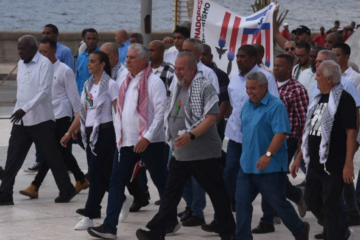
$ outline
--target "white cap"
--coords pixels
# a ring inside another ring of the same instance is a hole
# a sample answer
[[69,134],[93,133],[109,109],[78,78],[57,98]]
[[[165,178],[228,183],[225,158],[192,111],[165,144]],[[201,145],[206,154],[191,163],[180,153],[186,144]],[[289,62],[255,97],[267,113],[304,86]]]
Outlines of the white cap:
[[283,26],[289,26],[289,24],[287,23],[283,23]]

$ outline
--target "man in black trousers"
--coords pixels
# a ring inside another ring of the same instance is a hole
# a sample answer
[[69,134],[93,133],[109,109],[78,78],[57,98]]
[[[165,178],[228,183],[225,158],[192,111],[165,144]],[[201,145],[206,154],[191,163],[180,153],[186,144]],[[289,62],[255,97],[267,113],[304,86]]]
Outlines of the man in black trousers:
[[0,206],[9,205],[14,205],[13,198],[13,187],[15,182],[15,178],[24,161],[29,150],[33,142],[35,143],[48,166],[50,167],[60,192],[60,194],[55,200],[56,203],[68,202],[76,195],[76,191],[72,185],[65,165],[59,151],[55,138],[55,128],[56,128],[51,96],[51,89],[53,80],[54,72],[52,64],[47,58],[38,53],[38,46],[36,38],[30,35],[25,35],[20,38],[18,44],[18,51],[21,59],[18,63],[17,86],[17,101],[15,107],[14,112],[10,118],[13,125],[10,137],[4,176],[0,188]]

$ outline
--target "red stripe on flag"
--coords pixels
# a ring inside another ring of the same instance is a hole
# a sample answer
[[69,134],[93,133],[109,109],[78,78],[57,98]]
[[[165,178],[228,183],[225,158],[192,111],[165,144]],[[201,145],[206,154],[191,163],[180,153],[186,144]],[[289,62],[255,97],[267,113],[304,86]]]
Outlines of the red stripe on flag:
[[228,29],[228,25],[230,20],[231,14],[228,12],[226,12],[224,16],[223,22],[220,35],[220,39],[222,40],[226,40],[227,31]]
[[247,45],[248,43],[248,34],[243,34],[241,45]]
[[257,35],[256,34],[256,39],[255,40],[257,44],[261,44],[261,31],[260,29]]
[[230,44],[229,52],[234,53],[235,53],[237,37],[238,36],[239,28],[241,22],[241,18],[237,17],[235,17],[235,19],[232,32]]
[[265,64],[268,63],[270,64],[271,48],[272,39],[270,37],[271,33],[270,35],[270,30],[265,30],[265,46],[266,44],[265,50],[266,54],[265,52]]

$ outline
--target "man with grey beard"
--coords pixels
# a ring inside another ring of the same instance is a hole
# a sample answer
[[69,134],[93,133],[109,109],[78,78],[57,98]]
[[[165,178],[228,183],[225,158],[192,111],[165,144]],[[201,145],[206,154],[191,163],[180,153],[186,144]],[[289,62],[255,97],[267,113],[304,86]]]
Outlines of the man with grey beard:
[[166,131],[166,140],[173,152],[173,156],[170,162],[168,176],[159,211],[151,221],[145,226],[151,231],[146,231],[141,229],[137,230],[136,235],[139,240],[147,240],[164,239],[166,232],[167,223],[177,221],[174,214],[181,198],[184,186],[190,177],[193,176],[199,184],[209,195],[214,207],[219,223],[220,235],[223,240],[230,240],[234,234],[235,226],[235,222],[230,207],[230,200],[226,191],[225,185],[219,170],[222,143],[216,129],[216,115],[219,113],[218,96],[212,83],[205,78],[198,70],[196,57],[190,52],[180,52],[175,62],[175,73],[177,77],[177,81],[174,85],[170,102],[165,113],[165,119],[164,123]]

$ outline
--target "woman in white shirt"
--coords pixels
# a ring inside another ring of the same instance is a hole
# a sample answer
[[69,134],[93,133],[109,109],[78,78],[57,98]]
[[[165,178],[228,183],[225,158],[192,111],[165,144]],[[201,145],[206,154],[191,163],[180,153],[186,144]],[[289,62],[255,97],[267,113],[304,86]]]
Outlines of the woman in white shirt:
[[75,227],[76,230],[85,230],[89,227],[93,226],[93,218],[101,218],[101,202],[103,197],[109,186],[109,182],[112,170],[112,166],[114,154],[116,147],[116,141],[114,127],[112,120],[112,107],[116,112],[116,103],[119,91],[118,86],[114,80],[110,79],[111,70],[108,56],[104,52],[96,51],[89,56],[88,69],[92,75],[85,83],[81,98],[81,109],[68,131],[61,140],[61,144],[65,146],[77,129],[80,128],[83,143],[85,147],[89,166],[89,180],[90,184],[88,198],[84,209],[78,209],[77,213],[84,216],[81,220]]

